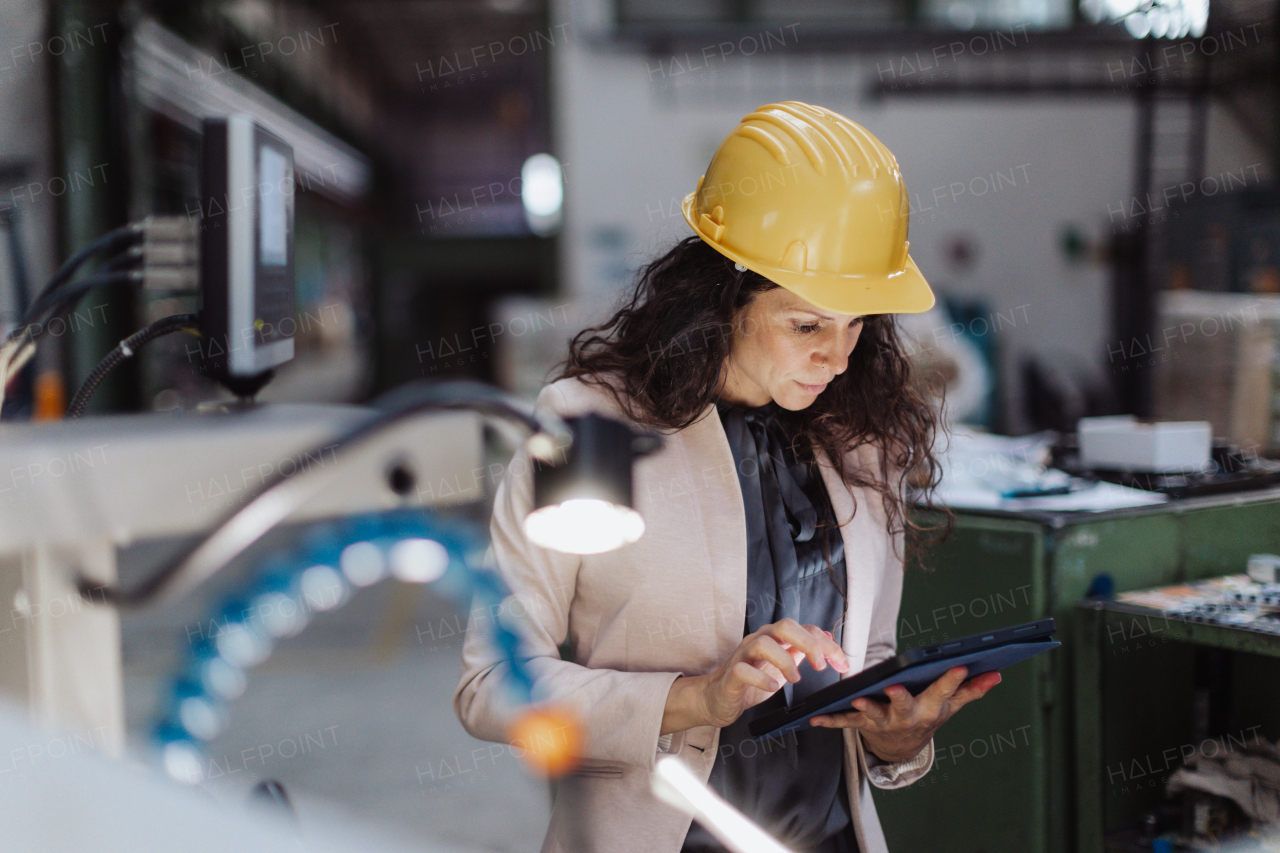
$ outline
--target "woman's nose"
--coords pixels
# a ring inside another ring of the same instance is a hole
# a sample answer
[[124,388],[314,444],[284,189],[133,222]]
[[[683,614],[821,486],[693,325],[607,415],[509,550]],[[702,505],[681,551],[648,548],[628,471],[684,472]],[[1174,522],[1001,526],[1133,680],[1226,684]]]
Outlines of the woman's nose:
[[818,351],[817,356],[820,363],[832,370],[834,374],[841,375],[848,367],[849,355],[838,341],[835,346],[830,346]]

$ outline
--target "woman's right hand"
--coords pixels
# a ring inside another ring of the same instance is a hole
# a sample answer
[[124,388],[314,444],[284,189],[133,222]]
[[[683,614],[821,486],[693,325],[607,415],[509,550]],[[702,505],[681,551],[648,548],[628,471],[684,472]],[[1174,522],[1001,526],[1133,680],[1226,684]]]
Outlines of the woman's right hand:
[[747,635],[726,661],[710,674],[689,679],[696,688],[692,697],[697,707],[694,718],[702,720],[700,724],[724,727],[736,721],[746,709],[762,702],[782,687],[785,680],[794,683],[800,680],[799,662],[806,659],[815,670],[825,669],[829,662],[838,672],[848,673],[850,665],[845,654],[829,633],[814,625],[802,625],[792,618],[785,618]]

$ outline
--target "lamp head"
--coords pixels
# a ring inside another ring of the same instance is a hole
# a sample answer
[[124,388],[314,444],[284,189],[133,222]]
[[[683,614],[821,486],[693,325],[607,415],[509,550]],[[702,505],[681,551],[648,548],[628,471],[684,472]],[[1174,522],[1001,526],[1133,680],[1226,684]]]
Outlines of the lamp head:
[[530,540],[543,547],[568,553],[593,554],[613,550],[638,540],[644,531],[644,520],[633,507],[632,468],[634,460],[659,448],[662,440],[658,435],[640,432],[617,420],[593,413],[564,419],[572,431],[573,439],[557,465],[534,464],[534,510],[524,519],[525,531]]

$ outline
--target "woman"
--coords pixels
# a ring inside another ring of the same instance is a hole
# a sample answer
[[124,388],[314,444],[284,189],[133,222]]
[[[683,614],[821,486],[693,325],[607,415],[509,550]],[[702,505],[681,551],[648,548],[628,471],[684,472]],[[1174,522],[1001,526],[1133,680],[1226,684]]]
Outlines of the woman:
[[[858,698],[846,712],[818,716],[810,730],[757,743],[747,735],[746,722],[893,655],[902,586],[906,473],[923,469],[932,485],[934,412],[912,387],[910,366],[888,314],[928,310],[935,300],[907,252],[907,196],[893,155],[859,125],[821,108],[789,101],[756,109],[727,137],[683,209],[695,233],[644,269],[629,303],[604,324],[575,336],[561,376],[539,394],[538,404],[565,416],[595,411],[666,433],[665,449],[636,463],[633,494],[647,529],[640,541],[612,553],[583,557],[544,551],[525,540],[520,523],[532,506],[528,455],[521,449],[497,490],[491,529],[495,559],[510,587],[529,647],[537,701],[566,708],[583,724],[583,760],[557,796],[543,851],[698,853],[723,850],[704,829],[651,794],[649,774],[658,753],[676,753],[720,794],[795,851],[888,853],[866,782],[888,788],[912,784],[933,765],[932,733],[950,716],[1000,681],[996,672],[965,681],[965,668],[954,668],[918,697],[891,686],[888,704]],[[482,739],[504,741],[511,715],[501,693],[502,668],[474,624],[468,632],[454,708],[467,731]]]

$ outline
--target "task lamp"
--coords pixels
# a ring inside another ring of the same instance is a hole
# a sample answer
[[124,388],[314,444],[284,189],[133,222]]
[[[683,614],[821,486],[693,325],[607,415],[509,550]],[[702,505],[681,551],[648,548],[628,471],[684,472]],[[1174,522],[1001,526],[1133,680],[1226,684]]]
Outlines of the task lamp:
[[524,529],[529,539],[542,547],[574,554],[596,554],[613,550],[638,540],[645,530],[643,518],[633,507],[632,466],[634,460],[661,447],[660,436],[635,431],[625,424],[596,414],[564,419],[574,434],[573,442],[562,455],[562,461],[553,466],[534,465],[534,510],[525,518]]
[[[660,436],[634,432],[627,426],[598,415],[563,419],[550,412],[540,412],[491,386],[472,381],[434,382],[421,381],[399,386],[373,402],[371,415],[352,429],[294,457],[293,477],[277,473],[238,507],[222,518],[201,540],[188,547],[131,590],[104,586],[81,578],[78,584],[86,599],[124,606],[138,606],[164,596],[181,594],[211,577],[322,489],[334,487],[333,471],[304,464],[307,458],[323,452],[340,458],[355,448],[377,442],[387,430],[407,418],[432,411],[465,410],[516,423],[531,433],[526,445],[535,461],[535,483],[541,477],[552,476],[558,501],[595,500],[606,502],[621,516],[636,515],[629,528],[603,532],[558,523],[551,547],[573,549],[595,544],[596,550],[570,551],[574,553],[598,553],[600,540],[611,539],[620,545],[639,537],[644,525],[631,507],[630,465],[634,455],[657,448]],[[413,472],[394,472],[387,486],[399,496],[412,489]],[[582,420],[582,440],[588,447],[584,453],[577,450],[579,440],[569,423]],[[596,478],[579,485],[579,476]],[[539,473],[538,465],[552,466]]]
[[[461,522],[406,504],[377,516],[343,518],[315,528],[298,543],[263,560],[255,577],[228,596],[210,623],[219,626],[213,635],[194,645],[176,672],[154,734],[161,763],[172,778],[189,783],[202,782],[203,744],[220,732],[226,721],[226,706],[244,692],[247,672],[269,657],[277,640],[301,632],[313,613],[342,606],[353,590],[392,576],[404,582],[430,584],[463,609],[479,603],[498,608],[511,592],[496,573],[478,565],[482,533]],[[544,491],[540,508],[561,519],[574,517],[563,507],[573,501],[596,505],[599,512],[633,520],[627,525],[562,526],[554,545],[586,554],[602,551],[609,542],[635,541],[644,527],[631,505],[631,462],[636,455],[656,450],[662,440],[596,414],[567,419],[536,411],[492,387],[472,382],[424,383],[402,386],[376,401],[369,417],[322,446],[340,465],[308,467],[300,462],[320,451],[316,447],[295,457],[292,476],[276,475],[204,536],[131,590],[104,586],[79,577],[80,594],[94,602],[133,608],[188,591],[214,575],[321,490],[339,483],[341,465],[359,445],[390,445],[383,434],[402,420],[430,411],[467,410],[518,423],[531,433],[527,446],[537,465],[552,464],[534,475]],[[548,775],[560,775],[575,766],[581,745],[580,726],[561,712],[533,706],[533,681],[514,627],[494,618],[488,630],[508,668],[507,687],[524,712],[517,714],[511,737],[529,744],[525,761]],[[393,465],[386,484],[394,496],[407,497],[416,478],[412,472]],[[570,733],[549,739],[548,731]]]

